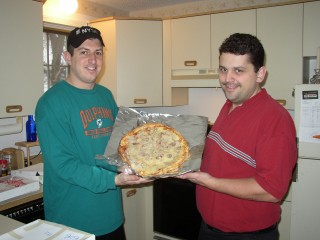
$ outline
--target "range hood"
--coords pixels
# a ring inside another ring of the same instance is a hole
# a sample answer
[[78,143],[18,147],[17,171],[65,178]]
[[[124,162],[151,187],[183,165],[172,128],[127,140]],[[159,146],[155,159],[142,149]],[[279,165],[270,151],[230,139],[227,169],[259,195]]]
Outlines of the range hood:
[[171,75],[171,87],[220,87],[217,70],[213,69],[183,69],[181,70],[172,70]]

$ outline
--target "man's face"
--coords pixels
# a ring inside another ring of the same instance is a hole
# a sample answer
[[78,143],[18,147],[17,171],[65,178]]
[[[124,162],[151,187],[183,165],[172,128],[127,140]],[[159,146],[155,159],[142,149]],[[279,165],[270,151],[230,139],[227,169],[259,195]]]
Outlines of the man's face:
[[257,74],[254,70],[254,67],[249,61],[248,55],[236,55],[229,53],[222,53],[219,60],[219,81],[227,99],[228,99],[237,107],[260,91],[260,87],[259,85],[264,79],[266,71],[265,67],[261,67]]
[[72,57],[67,51],[65,54],[65,58],[70,66],[70,75],[68,79],[69,82],[76,87],[83,89],[92,89],[101,70],[103,63],[103,47],[98,39],[87,39],[77,48],[74,49],[74,53]]

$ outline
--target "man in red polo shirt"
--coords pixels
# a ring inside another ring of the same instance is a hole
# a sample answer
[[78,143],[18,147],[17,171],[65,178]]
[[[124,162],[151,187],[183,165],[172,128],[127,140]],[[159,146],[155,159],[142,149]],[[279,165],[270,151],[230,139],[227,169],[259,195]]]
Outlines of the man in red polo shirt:
[[280,202],[287,192],[297,157],[296,134],[293,120],[288,111],[270,96],[265,89],[261,87],[267,72],[264,63],[264,48],[258,39],[252,35],[236,33],[227,38],[219,48],[219,81],[227,99],[216,121],[207,137],[200,171],[186,174],[179,178],[188,179],[197,184],[196,195],[198,208],[203,220],[199,235],[199,240],[252,240],[279,240],[278,224],[281,215]]

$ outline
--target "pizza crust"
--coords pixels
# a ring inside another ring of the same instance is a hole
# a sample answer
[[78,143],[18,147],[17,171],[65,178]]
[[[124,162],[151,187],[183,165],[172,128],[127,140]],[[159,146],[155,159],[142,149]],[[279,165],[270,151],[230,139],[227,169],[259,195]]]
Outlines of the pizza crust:
[[148,123],[134,129],[123,136],[120,142],[118,150],[119,155],[122,157],[123,161],[127,163],[137,174],[143,177],[158,176],[168,174],[173,174],[177,173],[182,164],[189,158],[189,146],[186,140],[178,131],[173,128],[160,123]]

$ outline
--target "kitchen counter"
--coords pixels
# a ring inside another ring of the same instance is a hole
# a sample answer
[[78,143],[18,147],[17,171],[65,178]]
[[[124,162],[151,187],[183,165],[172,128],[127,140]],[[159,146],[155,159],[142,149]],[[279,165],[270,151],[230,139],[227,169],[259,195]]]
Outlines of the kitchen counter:
[[40,186],[40,190],[30,193],[26,194],[16,197],[9,199],[5,201],[0,202],[0,211],[3,211],[10,208],[15,207],[28,202],[39,199],[43,197],[43,189],[41,183]]
[[6,217],[2,215],[0,215],[0,223],[1,221],[0,228],[0,235],[1,235],[8,232],[13,230],[24,225],[24,223],[22,223],[13,219]]

